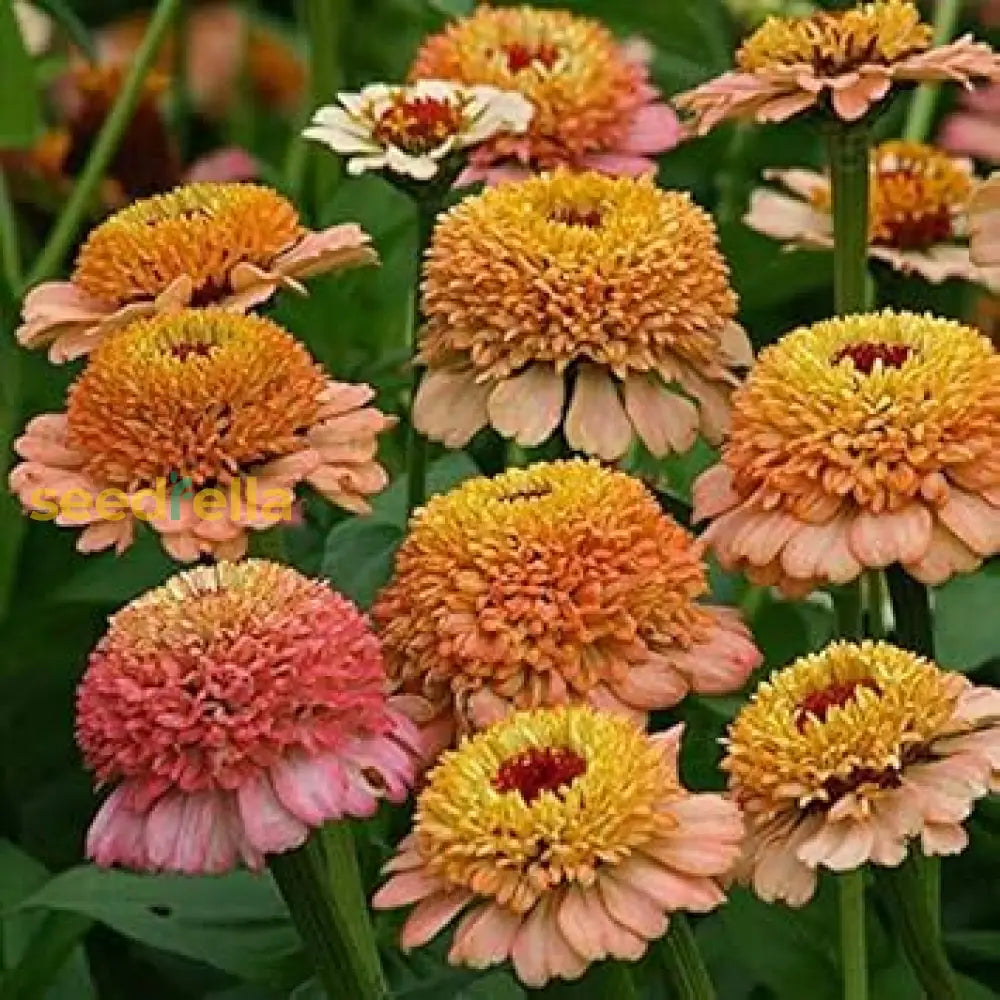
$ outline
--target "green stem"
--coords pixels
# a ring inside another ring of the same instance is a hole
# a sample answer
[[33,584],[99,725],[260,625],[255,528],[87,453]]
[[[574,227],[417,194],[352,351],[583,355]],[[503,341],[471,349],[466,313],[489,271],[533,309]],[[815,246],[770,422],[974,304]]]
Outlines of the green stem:
[[[904,139],[916,142],[925,142],[930,132],[940,88],[940,83],[926,83],[919,86],[911,99],[904,131]],[[933,46],[937,47],[946,44],[952,39],[959,19],[961,0],[937,0],[935,7]]]
[[868,252],[870,171],[869,162],[870,137],[867,125],[838,123],[830,126],[828,136],[834,233],[834,307],[838,316],[864,312],[867,306],[867,256]]
[[[332,103],[342,84],[341,54],[343,15],[343,0],[305,0],[302,8],[306,34],[310,41],[310,95],[313,109]],[[321,220],[322,211],[331,199],[340,179],[340,160],[319,145],[313,144],[310,158],[313,183],[313,210],[317,225]]]
[[22,278],[20,250],[16,216],[10,197],[5,173],[0,168],[0,256],[3,278],[9,289],[12,298],[16,299],[20,295]]
[[842,873],[837,877],[840,907],[840,931],[844,1000],[868,1000],[868,978],[865,915],[865,873],[863,867],[853,871]]
[[715,1000],[716,993],[705,965],[689,922],[682,912],[671,914],[669,931],[659,946],[659,952],[674,988],[674,995],[680,1000]]
[[[269,866],[315,967],[318,980],[330,999],[349,997],[354,1000],[380,1000],[387,993],[368,919],[367,907],[362,904],[360,910],[353,891],[343,891],[343,885],[332,878],[320,835],[314,833],[300,849],[269,857]],[[358,950],[367,929],[368,949]]]
[[933,628],[927,587],[910,576],[899,564],[890,567],[886,573],[895,624],[893,637],[896,644],[920,655],[933,659],[934,653]]
[[863,624],[863,613],[864,603],[862,593],[862,582],[860,578],[854,582],[834,589],[832,595],[837,626],[837,637],[842,639],[859,640],[863,638],[864,631]]
[[922,869],[922,860],[914,846],[907,858],[898,868],[876,868],[876,877],[891,916],[917,978],[929,1000],[959,1000],[960,993],[939,932],[936,916],[929,905],[926,881]]
[[874,570],[866,574],[864,584],[866,592],[865,597],[866,612],[865,631],[865,637],[875,639],[885,639],[888,631],[885,616],[885,592],[882,572]]
[[56,274],[77,234],[89,205],[117,149],[139,99],[142,84],[152,65],[162,42],[180,6],[181,0],[159,0],[121,90],[93,145],[92,149],[71,193],[29,275],[28,286],[32,286]]

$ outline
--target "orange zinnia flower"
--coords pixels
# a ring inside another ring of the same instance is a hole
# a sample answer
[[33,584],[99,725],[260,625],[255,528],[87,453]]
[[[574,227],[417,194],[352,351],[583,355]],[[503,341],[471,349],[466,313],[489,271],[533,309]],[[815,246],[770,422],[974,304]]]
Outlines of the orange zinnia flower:
[[730,726],[723,769],[728,772],[731,793],[746,813],[749,834],[739,872],[767,902],[780,899],[799,907],[813,897],[819,867],[848,872],[868,862],[894,867],[904,860],[911,839],[919,836],[924,854],[958,854],[969,841],[962,826],[976,800],[997,788],[1000,768],[1000,691],[971,685],[965,678],[889,644],[866,642],[860,645],[837,643],[770,676]]
[[510,960],[518,977],[527,987],[541,987],[552,978],[579,979],[591,963],[610,957],[636,962],[650,942],[666,934],[671,912],[708,912],[726,900],[717,880],[737,858],[744,828],[737,808],[718,794],[692,794],[680,784],[676,766],[681,727],[649,737],[627,720],[578,706],[518,713],[444,755],[419,797],[413,830],[385,869],[391,876],[372,901],[379,909],[418,903],[402,929],[403,948],[422,946],[463,911],[449,955],[450,964],[483,968]]
[[506,184],[465,200],[438,220],[424,266],[420,358],[428,367],[414,403],[414,423],[423,434],[457,448],[488,424],[525,447],[539,444],[561,426],[572,449],[613,461],[626,453],[636,433],[655,456],[690,449],[699,430],[711,441],[718,442],[728,425],[730,392],[738,382],[734,369],[750,364],[753,355],[744,331],[734,321],[737,305],[712,219],[684,194],[658,190],[651,181],[558,171],[552,175]]
[[373,616],[384,645],[388,673],[397,690],[412,695],[410,709],[433,749],[451,743],[455,733],[484,727],[513,709],[581,700],[643,721],[648,710],[676,705],[689,691],[716,695],[738,689],[761,658],[735,612],[694,603],[708,592],[700,548],[693,538],[665,514],[641,481],[578,459],[511,470],[495,478],[471,480],[417,512],[397,557],[394,576],[375,602]]
[[983,559],[1000,551],[1000,360],[989,341],[977,332],[952,321],[887,311],[826,321],[794,332],[763,352],[745,384],[734,397],[733,428],[719,464],[704,473],[694,485],[695,519],[714,519],[704,536],[725,568],[743,570],[756,584],[780,586],[787,594],[802,595],[825,583],[847,584],[865,570],[901,563],[911,575],[928,584],[940,584],[956,573],[973,571]]

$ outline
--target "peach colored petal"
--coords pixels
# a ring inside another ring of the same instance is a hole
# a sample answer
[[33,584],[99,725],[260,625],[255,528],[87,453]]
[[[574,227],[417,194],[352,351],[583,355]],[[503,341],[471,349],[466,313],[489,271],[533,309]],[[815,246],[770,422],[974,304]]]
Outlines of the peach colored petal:
[[624,396],[625,410],[637,433],[651,454],[657,457],[663,457],[671,453],[683,453],[690,449],[696,440],[699,423],[699,411],[691,401],[667,387],[655,374],[630,374],[624,381]]
[[97,522],[90,525],[83,531],[77,540],[75,548],[82,553],[91,553],[101,551],[113,546],[118,554],[124,552],[131,544],[134,539],[134,531],[135,523],[133,517],[127,516],[120,520]]
[[935,586],[942,584],[956,574],[964,574],[973,572],[981,565],[982,559],[953,534],[935,520],[928,548],[920,559],[905,564],[906,571],[915,578],[928,585]]
[[603,711],[629,718],[640,728],[645,728],[647,720],[647,714],[643,711],[636,709],[614,694],[604,684],[598,684],[589,691],[586,699],[588,703]]
[[463,910],[474,897],[473,893],[463,889],[454,889],[424,898],[413,910],[403,926],[400,937],[400,946],[405,951],[425,945],[430,941],[456,916]]
[[413,406],[413,422],[418,431],[432,440],[441,442],[448,448],[463,448],[474,435],[488,423],[487,402],[495,384],[479,382],[472,368],[461,369],[431,369],[424,376],[417,391]]
[[674,871],[642,853],[635,853],[615,868],[616,876],[648,896],[667,912],[681,910],[698,913],[709,912],[725,902],[725,895],[715,881],[708,877],[685,875]]
[[458,926],[448,960],[453,965],[465,965],[480,970],[503,962],[509,957],[513,943],[523,919],[520,915],[496,903],[489,903],[466,914]]
[[688,875],[705,876],[722,876],[738,858],[744,831],[742,818],[739,810],[733,803],[719,795],[709,794],[695,794],[672,803],[663,811],[677,821],[676,829],[643,846],[642,851],[670,868]]
[[706,695],[720,695],[729,694],[742,688],[751,674],[762,662],[762,655],[753,642],[742,630],[733,630],[720,627],[712,632],[708,639],[696,645],[690,651],[673,656],[674,664],[689,680],[693,692]]
[[468,700],[467,710],[470,721],[476,730],[484,729],[506,717],[511,710],[511,703],[496,695],[488,688],[483,688],[473,694]]
[[923,827],[920,834],[922,851],[926,856],[952,856],[962,853],[969,844],[969,837],[966,831],[958,824],[927,823]]
[[613,176],[640,177],[654,173],[656,169],[656,161],[646,156],[617,152],[588,154],[580,159],[580,167]]
[[849,821],[833,822],[827,819],[816,833],[798,847],[797,858],[814,868],[822,865],[834,871],[842,872],[856,869],[868,860],[874,841],[874,833],[870,823]]
[[692,499],[693,503],[692,520],[696,523],[719,515],[740,504],[740,498],[732,486],[733,478],[732,471],[723,463],[718,463],[701,474],[695,481],[692,488]]
[[669,105],[657,102],[644,105],[638,108],[630,121],[628,129],[619,146],[620,151],[624,153],[657,154],[664,152],[676,146],[683,136],[683,130],[677,114]]
[[349,267],[377,264],[380,258],[371,246],[370,237],[357,224],[349,223],[334,226],[321,231],[306,234],[300,242],[274,260],[272,267],[276,274],[295,279],[305,279],[318,274]]
[[765,565],[775,559],[786,544],[802,528],[802,522],[790,514],[779,511],[747,511],[747,515],[740,526],[734,533],[729,550],[737,557],[756,565]]
[[610,919],[599,899],[596,891],[575,884],[569,886],[562,897],[556,916],[559,928],[564,938],[574,950],[586,960],[592,962],[605,959],[609,952],[606,929]]
[[757,848],[752,860],[752,883],[755,894],[765,902],[783,901],[793,907],[800,907],[811,899],[816,889],[817,881],[816,871],[800,860],[797,855],[799,845],[811,837],[822,822],[818,817],[811,817],[789,831],[781,830],[780,825],[786,822],[783,818],[775,823],[779,833],[772,838],[768,836]]
[[516,376],[500,381],[488,398],[487,409],[490,423],[503,437],[512,438],[522,447],[535,447],[547,440],[559,424],[565,398],[564,377],[550,364],[533,364]]
[[921,504],[913,504],[898,511],[877,514],[862,512],[855,517],[850,527],[848,539],[852,554],[867,568],[882,569],[896,562],[912,562],[920,560],[926,553],[931,543],[933,518],[929,510]]
[[861,572],[862,566],[853,553],[849,544],[850,518],[846,515],[839,515],[825,524],[813,525],[804,524],[789,541],[782,552],[781,566],[789,576],[805,580],[821,578],[837,584],[843,584],[851,581]]
[[976,495],[954,488],[949,493],[947,501],[938,509],[937,514],[943,524],[975,553],[981,556],[991,556],[1000,550],[1000,510]]
[[613,867],[598,872],[597,886],[606,909],[612,918],[636,936],[648,940],[656,940],[666,933],[668,922],[667,918],[660,907],[656,905],[650,897],[626,880],[616,878]]
[[668,659],[654,654],[644,663],[631,667],[628,671],[624,680],[614,685],[613,689],[615,696],[628,705],[641,710],[660,709],[674,705],[681,701],[688,691],[688,682],[673,666]]
[[829,218],[804,201],[767,188],[752,191],[749,209],[743,220],[746,226],[774,239],[823,248],[832,246],[832,236]]
[[734,321],[728,321],[721,329],[719,335],[719,346],[725,361],[729,366],[748,368],[754,363],[754,348],[744,327]]
[[697,401],[699,408],[702,434],[710,444],[718,445],[729,431],[731,417],[730,390],[720,383],[704,378],[688,366],[682,366],[678,374],[680,382],[685,391]]
[[754,115],[756,121],[763,124],[779,124],[798,114],[811,108],[816,103],[817,95],[806,90],[805,92],[782,94],[766,100],[758,106]]
[[864,74],[855,81],[849,81],[849,77],[844,79],[845,85],[837,85],[842,81],[838,81],[832,87],[832,102],[834,110],[839,117],[846,121],[857,121],[867,113],[872,104],[879,102],[885,97],[891,87],[891,79],[882,75],[872,76]]
[[444,880],[421,869],[395,873],[373,896],[371,902],[375,909],[388,909],[415,903],[448,890],[448,885]]
[[511,949],[511,957],[518,979],[527,986],[534,988],[540,988],[546,984],[550,978],[548,959],[549,946],[547,921],[548,898],[543,896],[533,910],[529,913],[516,934]]
[[616,460],[626,453],[632,439],[632,427],[623,408],[614,379],[597,366],[585,363],[579,367],[564,427],[567,442],[572,449],[609,461]]

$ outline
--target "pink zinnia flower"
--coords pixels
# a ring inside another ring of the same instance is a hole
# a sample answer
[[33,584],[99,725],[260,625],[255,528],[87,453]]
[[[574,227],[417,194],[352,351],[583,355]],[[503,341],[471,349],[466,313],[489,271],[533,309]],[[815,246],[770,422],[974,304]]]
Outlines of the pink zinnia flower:
[[762,899],[802,906],[815,892],[818,868],[847,872],[870,862],[887,867],[901,864],[916,837],[926,855],[957,854],[969,843],[963,825],[977,799],[1000,787],[1000,691],[971,685],[965,678],[885,642],[837,643],[770,676],[730,726],[723,768],[729,773],[731,792],[745,812],[749,832],[739,873]]
[[726,900],[718,882],[738,856],[744,828],[737,808],[718,794],[692,794],[679,783],[676,758],[682,727],[650,737],[628,720],[581,706],[520,712],[443,755],[419,798],[413,829],[385,870],[391,877],[372,900],[379,909],[417,903],[402,930],[401,943],[407,949],[422,946],[461,914],[448,957],[450,964],[483,969],[510,959],[519,980],[536,989],[554,978],[578,979],[590,964],[610,957],[635,962],[668,928],[671,914],[679,911],[708,912]]
[[109,630],[92,654],[78,693],[77,737],[87,764],[102,785],[116,785],[96,816],[87,837],[87,854],[100,865],[201,874],[222,873],[240,863],[260,869],[265,855],[300,847],[313,827],[344,818],[372,816],[381,798],[402,802],[413,777],[413,727],[387,703],[380,647],[362,615],[342,596],[286,567],[260,560],[190,570],[138,598],[111,619]]

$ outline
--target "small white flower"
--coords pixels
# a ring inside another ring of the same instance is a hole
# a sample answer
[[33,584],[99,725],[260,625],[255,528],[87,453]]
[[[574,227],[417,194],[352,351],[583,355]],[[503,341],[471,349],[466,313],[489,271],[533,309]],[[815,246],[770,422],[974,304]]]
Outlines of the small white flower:
[[500,133],[524,133],[534,112],[531,103],[520,94],[485,86],[461,86],[442,81],[426,80],[409,85],[372,84],[356,94],[338,94],[339,104],[317,109],[311,126],[302,133],[307,138],[323,143],[348,158],[347,171],[355,176],[369,170],[386,170],[422,181],[430,180],[438,171],[441,160],[451,152],[478,144]]

